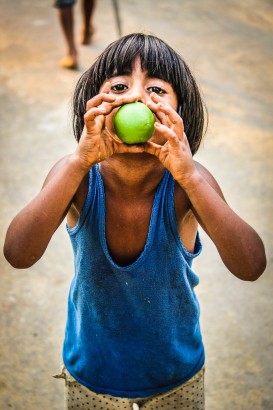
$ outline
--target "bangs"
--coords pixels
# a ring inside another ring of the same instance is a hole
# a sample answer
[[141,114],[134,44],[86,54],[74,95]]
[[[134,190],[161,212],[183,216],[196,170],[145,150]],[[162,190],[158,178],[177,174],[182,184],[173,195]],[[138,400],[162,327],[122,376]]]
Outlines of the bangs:
[[175,89],[174,79],[178,75],[174,75],[174,71],[177,66],[177,58],[174,51],[162,41],[157,38],[140,34],[136,34],[134,35],[129,35],[116,42],[111,44],[105,51],[103,57],[101,58],[97,68],[97,72],[101,83],[112,76],[131,74],[136,57],[140,57],[141,67],[143,71],[147,71],[149,77],[159,78],[172,84]]

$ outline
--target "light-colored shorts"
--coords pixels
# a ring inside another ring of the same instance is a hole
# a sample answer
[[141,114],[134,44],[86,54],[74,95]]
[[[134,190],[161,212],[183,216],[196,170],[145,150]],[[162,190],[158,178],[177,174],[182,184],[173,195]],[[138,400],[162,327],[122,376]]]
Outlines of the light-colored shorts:
[[76,381],[70,374],[64,366],[61,374],[53,377],[65,379],[65,410],[136,410],[140,409],[151,410],[205,410],[204,398],[204,368],[201,369],[195,376],[185,383],[163,394],[158,394],[144,398],[140,398],[132,399],[116,397],[110,395],[98,394],[90,390]]

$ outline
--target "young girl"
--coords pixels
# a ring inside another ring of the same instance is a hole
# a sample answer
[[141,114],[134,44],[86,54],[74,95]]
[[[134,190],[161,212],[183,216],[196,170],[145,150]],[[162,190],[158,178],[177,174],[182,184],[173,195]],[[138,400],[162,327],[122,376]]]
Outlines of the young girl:
[[[266,262],[263,244],[256,232],[229,208],[215,179],[203,166],[193,160],[203,135],[204,119],[204,108],[197,85],[189,69],[181,57],[163,41],[151,35],[130,34],[109,45],[93,65],[79,80],[74,94],[74,129],[78,144],[74,153],[61,159],[48,174],[42,190],[13,220],[8,230],[4,249],[6,258],[15,268],[27,268],[36,262],[43,254],[53,234],[65,217],[75,257],[75,273],[69,293],[67,322],[63,351],[64,370],[61,376],[66,379],[66,408],[97,409],[204,409],[203,377],[205,357],[199,323],[199,305],[194,291],[199,279],[192,269],[192,261],[202,251],[197,227],[199,223],[215,244],[224,263],[232,274],[243,280],[255,281],[264,271]],[[156,119],[154,136],[146,144],[129,146],[119,140],[113,129],[113,117],[120,105],[140,100],[154,112]]]

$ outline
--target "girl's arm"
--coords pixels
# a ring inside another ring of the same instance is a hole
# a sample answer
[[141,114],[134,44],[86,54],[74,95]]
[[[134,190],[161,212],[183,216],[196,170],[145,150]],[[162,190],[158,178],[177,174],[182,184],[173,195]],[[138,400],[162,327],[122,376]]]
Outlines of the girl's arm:
[[161,122],[155,122],[155,131],[165,137],[166,142],[163,146],[150,142],[146,143],[145,150],[158,157],[162,163],[172,174],[175,179],[186,193],[191,203],[192,210],[199,223],[214,242],[225,265],[238,278],[252,281],[257,279],[263,272],[266,266],[266,258],[263,244],[258,234],[232,210],[226,202],[217,183],[210,173],[200,165],[194,162],[184,130],[182,119],[171,107],[163,102],[158,95],[151,94],[152,103],[148,105],[154,111]]
[[46,249],[50,239],[65,217],[69,209],[74,196],[86,173],[85,169],[81,167],[79,161],[75,155],[71,155],[64,158],[55,165],[48,175],[42,189],[30,203],[17,214],[11,223],[8,229],[4,246],[4,255],[11,265],[17,268],[27,268],[31,266],[40,259]]
[[182,181],[181,185],[190,199],[193,211],[198,221],[202,227],[210,237],[216,246],[219,253],[225,265],[234,275],[243,280],[254,281],[262,274],[266,266],[266,259],[264,246],[261,239],[254,229],[239,217],[229,206],[224,199],[221,191],[216,181],[209,172],[198,164],[196,164],[196,170],[186,182]]

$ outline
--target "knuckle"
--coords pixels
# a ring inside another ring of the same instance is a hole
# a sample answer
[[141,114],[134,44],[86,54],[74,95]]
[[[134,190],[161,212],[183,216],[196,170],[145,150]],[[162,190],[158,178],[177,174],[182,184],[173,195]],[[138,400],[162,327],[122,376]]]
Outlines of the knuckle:
[[94,117],[93,110],[88,110],[84,115],[84,121],[86,122],[91,120],[95,118]]

